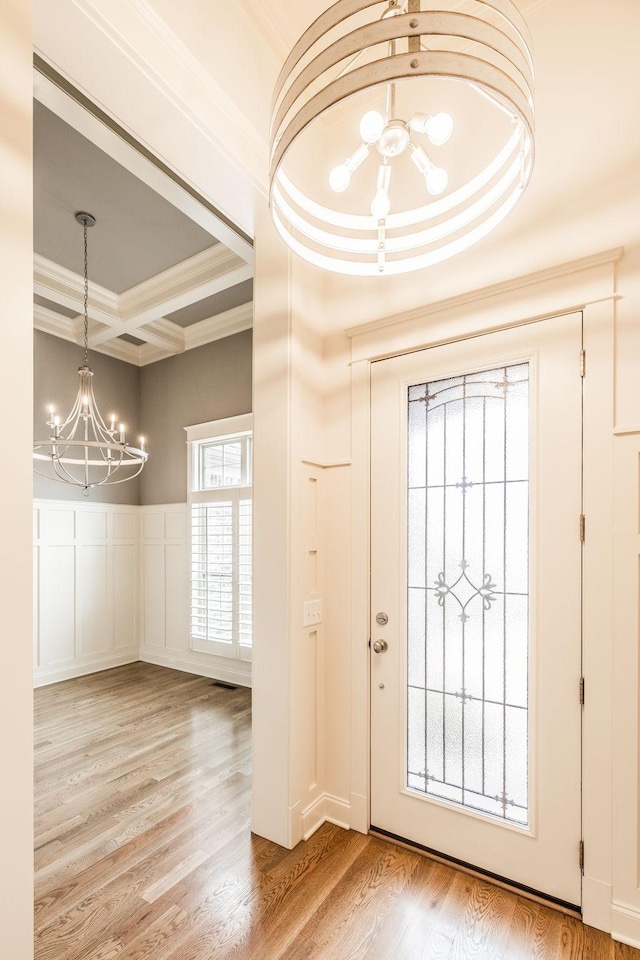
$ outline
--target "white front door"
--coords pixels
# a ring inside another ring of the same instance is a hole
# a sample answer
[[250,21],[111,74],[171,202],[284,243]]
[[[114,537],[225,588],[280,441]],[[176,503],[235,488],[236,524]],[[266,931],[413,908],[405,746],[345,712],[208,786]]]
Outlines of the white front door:
[[582,317],[574,314],[372,363],[371,823],[374,827],[573,906],[581,903],[579,848],[581,833],[581,541],[580,537],[582,394],[580,371]]

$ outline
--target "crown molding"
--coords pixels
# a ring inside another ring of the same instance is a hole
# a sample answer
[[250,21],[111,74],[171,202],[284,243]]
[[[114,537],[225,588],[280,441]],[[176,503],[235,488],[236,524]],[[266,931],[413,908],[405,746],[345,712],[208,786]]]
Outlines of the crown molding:
[[66,317],[38,304],[33,303],[33,311],[34,327],[42,332],[53,335],[71,342],[77,343],[77,329],[74,319]]
[[140,348],[134,344],[123,341],[112,340],[102,346],[98,352],[111,357],[131,364],[140,367],[139,356],[138,352]]
[[[280,68],[297,37],[290,37],[291,31],[283,28],[283,18],[274,15],[274,11],[280,8],[273,4],[267,3],[257,3],[253,0],[236,0],[237,7],[241,15],[259,43],[266,46]],[[290,24],[289,20],[285,19],[285,23]]]
[[115,5],[112,0],[83,0],[82,11],[98,30],[136,66],[230,162],[241,168],[257,190],[266,195],[266,176],[268,152],[268,143],[245,117],[228,94],[145,0],[121,0]]
[[134,348],[138,351],[137,358],[137,364],[142,367],[174,355],[174,353],[169,353],[164,349],[152,344],[145,344]]
[[184,332],[185,346],[186,350],[197,348],[206,344],[252,328],[253,324],[253,303],[249,302],[222,313],[206,319],[185,328]]

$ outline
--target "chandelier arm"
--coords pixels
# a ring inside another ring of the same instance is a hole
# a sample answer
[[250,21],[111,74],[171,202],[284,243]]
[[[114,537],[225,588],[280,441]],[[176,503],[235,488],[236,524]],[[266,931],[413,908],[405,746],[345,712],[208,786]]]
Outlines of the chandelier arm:
[[433,51],[429,53],[405,54],[360,67],[346,76],[331,82],[307,101],[290,120],[274,146],[270,174],[272,181],[293,141],[308,127],[310,123],[331,108],[353,94],[396,80],[418,77],[434,77],[455,79],[475,83],[504,98],[505,102],[512,105],[515,114],[533,136],[533,115],[530,97],[509,75],[493,64],[465,53],[452,53],[445,51]]
[[100,435],[101,439],[108,441],[112,436],[112,432],[107,427],[101,415],[95,399],[93,388],[93,384],[91,384],[89,396],[92,410],[92,418],[97,440]]
[[[145,464],[144,463],[140,464],[136,472],[120,479],[113,480],[109,480],[109,486],[125,482],[134,479],[139,476],[143,469]],[[102,485],[107,481],[102,481],[92,485],[94,486],[98,486]]]
[[62,482],[72,483],[78,485],[82,485],[72,473],[66,469],[65,462],[56,457],[53,461],[54,470],[57,475],[58,479]]
[[[436,226],[385,241],[386,253],[396,253],[437,242],[454,233],[476,220],[504,195],[521,173],[521,160],[518,156],[506,172],[491,189],[463,211]],[[351,240],[337,234],[329,233],[310,224],[301,217],[283,200],[279,200],[278,205],[291,225],[299,232],[321,246],[336,250],[344,250],[348,252],[374,256],[379,252],[379,242],[376,236],[366,240]]]
[[80,390],[77,395],[70,413],[62,424],[59,425],[59,431],[63,430],[72,423],[76,424],[78,416],[80,412],[80,406],[81,402],[80,395]]
[[[511,136],[503,148],[483,171],[452,194],[416,209],[409,214],[404,215],[400,224],[400,215],[392,214],[387,218],[387,227],[391,229],[401,226],[408,226],[428,220],[444,214],[470,199],[482,190],[490,180],[509,164],[522,139],[522,132],[519,128]],[[378,229],[373,217],[358,215],[347,215],[318,204],[306,197],[289,179],[281,168],[273,188],[273,198],[277,201],[279,186],[293,202],[311,216],[324,222],[348,229],[362,231],[370,231]]]
[[[521,159],[518,155],[513,163],[489,191],[463,210],[445,221],[435,226],[386,241],[385,247],[386,253],[396,253],[434,243],[456,232],[480,217],[507,192],[514,182],[521,174]],[[358,240],[327,232],[308,223],[289,206],[280,196],[276,202],[290,224],[301,233],[321,246],[328,248],[372,256],[376,255],[379,249],[379,242],[377,238]]]

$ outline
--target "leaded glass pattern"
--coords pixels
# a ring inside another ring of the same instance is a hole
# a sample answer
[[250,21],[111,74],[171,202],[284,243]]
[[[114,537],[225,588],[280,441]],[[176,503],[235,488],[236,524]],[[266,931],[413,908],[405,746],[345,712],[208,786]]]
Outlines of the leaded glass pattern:
[[529,363],[522,363],[412,386],[408,390],[407,588],[408,683],[407,700],[407,787],[521,825],[528,825],[528,673],[529,489]]

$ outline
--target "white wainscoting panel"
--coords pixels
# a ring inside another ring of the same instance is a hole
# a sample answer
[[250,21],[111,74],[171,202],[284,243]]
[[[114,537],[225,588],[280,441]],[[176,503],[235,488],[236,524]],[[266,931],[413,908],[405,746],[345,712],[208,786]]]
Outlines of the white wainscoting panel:
[[142,515],[141,570],[140,574],[142,603],[140,660],[245,686],[251,686],[251,663],[190,650],[188,596],[188,544],[187,503],[139,507]]
[[71,503],[67,501],[35,500],[34,505],[34,683],[39,686],[138,660],[138,506]]
[[613,901],[611,911],[611,931],[614,938],[640,949],[640,825],[638,819],[640,799],[640,717],[639,708],[640,684],[640,427],[635,433],[628,429],[614,440],[614,469],[613,644],[613,687],[614,691],[612,748],[614,813],[613,824]]

